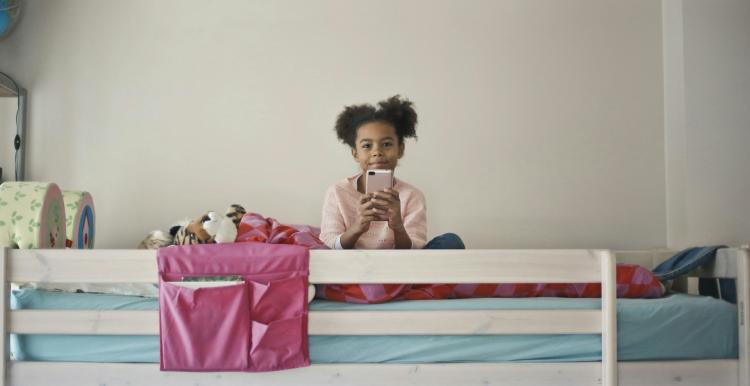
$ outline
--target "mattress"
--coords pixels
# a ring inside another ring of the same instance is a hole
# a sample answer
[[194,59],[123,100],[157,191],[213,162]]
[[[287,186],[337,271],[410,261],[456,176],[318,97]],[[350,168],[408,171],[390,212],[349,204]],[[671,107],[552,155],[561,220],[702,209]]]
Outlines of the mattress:
[[[506,362],[510,361],[551,362],[600,361],[601,355],[601,337],[597,335],[505,335],[449,336],[309,336],[310,355],[312,363],[387,363],[476,362]],[[621,361],[658,360],[720,359],[738,358],[737,308],[733,305],[713,298],[678,294],[659,299],[618,299],[618,356]],[[11,335],[11,355],[16,360],[43,361],[119,362],[159,362],[159,336],[17,335]],[[600,307],[599,299],[536,298],[513,299],[482,298],[477,299],[406,301],[374,305],[358,305],[316,300],[309,305],[312,311],[400,310],[551,309],[595,309]],[[120,310],[157,310],[157,299],[134,296],[59,292],[30,289],[12,291],[11,308],[17,309]]]

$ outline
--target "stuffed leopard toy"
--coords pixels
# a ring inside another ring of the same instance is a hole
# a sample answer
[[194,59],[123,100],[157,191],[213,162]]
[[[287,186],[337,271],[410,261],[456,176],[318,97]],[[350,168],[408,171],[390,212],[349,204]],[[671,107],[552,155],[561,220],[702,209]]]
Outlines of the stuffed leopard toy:
[[160,230],[153,231],[139,244],[138,248],[143,249],[156,249],[171,245],[182,245],[201,244],[234,242],[239,224],[243,215],[246,214],[246,210],[241,206],[236,204],[230,206],[223,217],[213,212],[209,212],[191,221],[185,221],[170,228],[168,235]]

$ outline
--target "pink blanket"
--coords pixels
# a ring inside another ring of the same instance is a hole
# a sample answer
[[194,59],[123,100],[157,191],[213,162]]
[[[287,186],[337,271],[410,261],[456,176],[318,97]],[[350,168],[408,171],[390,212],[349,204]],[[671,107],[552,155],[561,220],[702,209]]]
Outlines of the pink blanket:
[[[326,284],[317,286],[317,296],[321,298],[351,303],[382,303],[394,300],[423,300],[477,298],[523,298],[547,296],[552,297],[581,298],[601,298],[601,285],[597,283],[583,283],[579,284],[563,283],[524,284],[510,283],[508,284]],[[638,265],[630,264],[617,264],[617,298],[657,298],[664,295],[664,288],[649,270]]]
[[[317,286],[316,296],[325,299],[353,303],[381,303],[396,300],[424,300],[497,297],[552,297],[597,298],[601,296],[601,287],[599,283],[530,283],[528,284],[334,284]],[[617,296],[621,298],[657,298],[664,295],[664,288],[651,272],[641,266],[630,264],[617,264]]]
[[[406,284],[339,284],[317,285],[316,297],[332,300],[353,303],[381,303],[396,300],[415,300],[494,297],[578,297],[593,298],[600,297],[601,290],[599,283],[570,283],[554,284],[422,284],[418,285]],[[318,238],[319,230],[314,227],[285,225],[272,218],[266,218],[254,212],[243,216],[239,229],[237,242],[254,241],[258,242],[301,245],[313,249],[327,249],[324,243]],[[640,266],[629,264],[617,264],[617,296],[623,298],[656,298],[664,295],[664,288],[648,269]]]
[[255,213],[249,213],[242,216],[239,226],[236,242],[257,242],[275,244],[286,244],[302,246],[312,249],[328,249],[325,245],[318,237],[319,233],[319,229],[312,227],[301,225],[285,225],[272,218],[266,218],[259,214]]

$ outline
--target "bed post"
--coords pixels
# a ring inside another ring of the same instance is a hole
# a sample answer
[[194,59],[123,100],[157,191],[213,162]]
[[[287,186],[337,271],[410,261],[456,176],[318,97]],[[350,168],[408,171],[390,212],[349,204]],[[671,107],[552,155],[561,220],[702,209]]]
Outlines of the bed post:
[[3,246],[0,256],[0,278],[2,278],[2,286],[0,286],[0,296],[2,299],[2,310],[0,310],[0,329],[2,332],[0,339],[0,347],[2,347],[2,354],[0,354],[0,386],[5,386],[7,383],[7,370],[9,358],[9,338],[7,320],[8,322],[9,297],[10,293],[9,292],[10,284],[7,279],[7,262],[9,259],[9,248]]
[[600,251],[601,265],[601,290],[602,330],[602,377],[601,384],[604,386],[617,386],[618,382],[617,334],[616,272],[616,263],[614,254],[610,250]]
[[750,317],[750,250],[744,247],[737,250],[736,256],[737,260],[737,279],[736,281],[737,287],[738,327],[739,348],[738,381],[738,385],[748,385],[750,381],[750,348],[747,340],[750,339],[750,327],[748,321],[748,317]]

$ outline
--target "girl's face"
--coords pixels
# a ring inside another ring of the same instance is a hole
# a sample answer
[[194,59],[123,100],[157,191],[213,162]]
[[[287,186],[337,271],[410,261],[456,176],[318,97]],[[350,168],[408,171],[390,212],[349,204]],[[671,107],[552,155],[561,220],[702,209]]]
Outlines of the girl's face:
[[404,155],[404,144],[400,143],[394,127],[388,123],[380,122],[370,122],[358,127],[355,146],[352,150],[352,154],[355,160],[360,166],[363,172],[369,169],[395,169],[399,159]]

